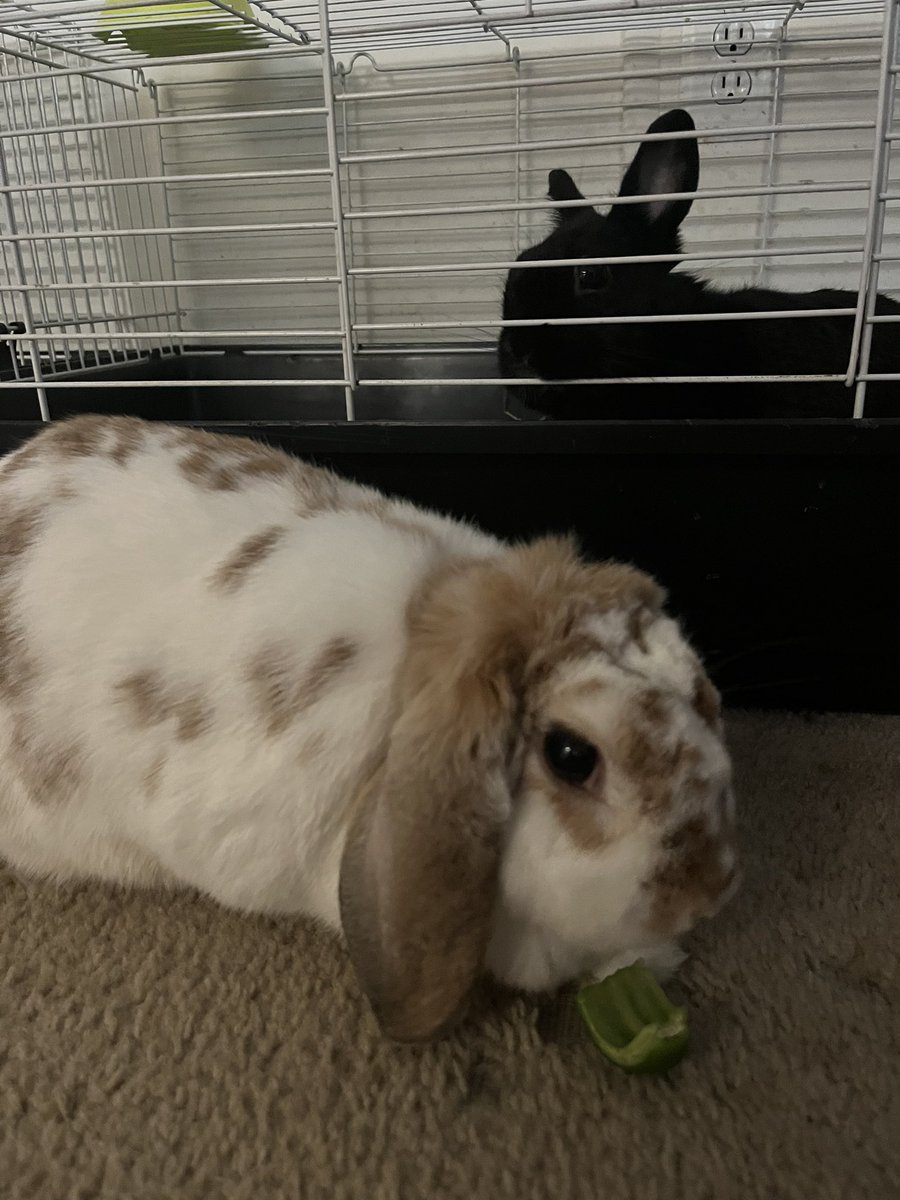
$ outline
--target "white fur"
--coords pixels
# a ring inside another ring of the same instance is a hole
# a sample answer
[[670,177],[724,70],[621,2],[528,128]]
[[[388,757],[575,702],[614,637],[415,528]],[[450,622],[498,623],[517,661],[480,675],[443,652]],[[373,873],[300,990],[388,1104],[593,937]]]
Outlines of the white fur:
[[[659,819],[643,815],[633,781],[622,771],[613,750],[606,757],[606,781],[603,806],[609,845],[597,850],[578,850],[538,791],[523,793],[508,831],[501,873],[502,901],[497,910],[487,963],[498,976],[527,990],[545,991],[586,973],[598,979],[641,957],[663,978],[684,958],[674,943],[647,933],[651,897],[640,884],[651,876],[658,861],[661,836]],[[635,645],[618,613],[592,622],[607,651],[562,669],[555,681],[556,696],[547,717],[584,734],[601,746],[614,748],[621,727],[622,711],[629,696],[654,684],[670,695],[689,692],[696,662],[672,620],[663,617],[652,624],[642,650]],[[728,789],[730,764],[722,743],[687,704],[674,702],[664,737],[669,741],[685,736],[703,752],[710,795]],[[725,871],[733,865],[735,852],[727,841],[720,854]],[[702,812],[718,832],[720,812],[703,804]],[[675,811],[673,825],[693,813],[681,806]],[[590,680],[604,686],[586,694],[582,686]],[[582,689],[566,699],[574,684]],[[672,932],[686,933],[687,925]]]
[[[29,647],[40,659],[40,682],[33,719],[53,744],[77,743],[85,750],[88,774],[74,795],[33,797],[10,767],[11,713],[0,703],[0,852],[17,868],[62,878],[81,875],[126,881],[173,877],[227,904],[250,910],[307,912],[338,928],[337,873],[348,793],[366,758],[384,737],[389,689],[404,648],[404,611],[410,595],[434,563],[435,549],[427,540],[391,527],[365,512],[349,510],[300,517],[290,483],[265,478],[235,491],[201,491],[178,470],[175,456],[164,444],[166,428],[150,426],[144,448],[124,468],[98,456],[75,459],[64,467],[76,495],[55,506],[18,582],[17,608],[26,621]],[[334,636],[351,637],[362,651],[307,716],[276,738],[262,737],[245,676],[253,654],[272,642],[301,666]],[[116,701],[115,682],[146,667],[211,699],[215,732],[184,743],[173,739],[171,722],[135,733],[125,704]],[[278,550],[253,569],[235,596],[209,587],[214,569],[247,537],[277,523],[289,530]],[[396,503],[394,512],[435,529],[443,554],[490,552],[498,544],[461,524]],[[40,499],[59,481],[59,460],[51,455],[1,482],[6,500]],[[144,799],[143,777],[162,753],[167,759],[159,797]],[[302,745],[315,732],[327,738],[328,752],[305,764]],[[346,483],[348,499],[378,495]]]
[[[404,610],[420,583],[441,562],[461,555],[498,556],[503,544],[456,521],[393,501],[386,512],[430,529],[428,538],[358,508],[378,494],[344,483],[345,510],[302,514],[291,481],[261,476],[232,491],[204,490],[184,476],[166,426],[145,426],[141,448],[122,466],[103,454],[61,459],[49,447],[18,471],[0,467],[0,503],[9,509],[47,500],[63,484],[72,494],[47,504],[42,532],[4,579],[37,669],[22,698],[0,700],[0,854],[20,870],[45,876],[194,886],[226,905],[257,911],[304,913],[339,930],[338,879],[349,801],[360,774],[386,738],[392,686],[405,649]],[[488,965],[502,979],[530,988],[548,987],[639,953],[657,963],[671,954],[645,934],[647,900],[639,885],[652,869],[660,828],[635,815],[634,797],[611,765],[607,805],[618,836],[608,852],[579,851],[539,793],[520,795],[507,836]],[[656,620],[641,651],[628,635],[623,616],[611,614],[597,625],[610,654],[567,666],[559,688],[595,677],[613,685],[594,701],[561,702],[558,716],[614,733],[627,688],[654,682],[672,693],[689,690],[693,659],[673,621]],[[247,677],[248,663],[268,645],[300,670],[333,638],[350,638],[360,651],[308,711],[277,736],[265,736]],[[152,669],[177,689],[194,689],[211,708],[210,728],[191,740],[178,741],[171,720],[138,729],[116,684],[131,673]],[[37,795],[18,767],[14,740],[21,735],[24,704],[29,732],[41,745],[78,747],[81,775],[75,789]],[[253,568],[233,595],[210,587],[210,577],[243,540],[275,524],[287,530],[274,552]],[[728,777],[725,751],[687,705],[673,705],[672,736],[691,721],[690,736],[704,748],[711,790]],[[162,761],[155,791],[146,779]],[[315,735],[320,753],[306,753]]]

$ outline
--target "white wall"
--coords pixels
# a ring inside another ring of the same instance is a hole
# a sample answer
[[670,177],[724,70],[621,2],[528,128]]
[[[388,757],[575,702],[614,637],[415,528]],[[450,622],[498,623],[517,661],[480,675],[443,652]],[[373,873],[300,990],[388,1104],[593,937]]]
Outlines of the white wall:
[[[613,194],[642,131],[657,114],[674,105],[688,106],[700,128],[728,129],[772,123],[774,73],[766,67],[776,49],[764,28],[750,54],[732,64],[713,54],[710,25],[683,24],[665,29],[638,26],[591,37],[525,38],[518,70],[493,45],[419,46],[377,52],[378,71],[363,57],[338,82],[341,143],[349,156],[386,152],[628,134],[629,144],[347,164],[342,173],[344,208],[350,211],[404,207],[503,203],[544,198],[548,169],[565,166],[587,194]],[[160,166],[169,177],[213,171],[253,173],[325,167],[328,159],[323,115],[275,115],[280,110],[324,103],[317,58],[273,55],[250,62],[152,68],[162,117],[250,115],[238,120],[184,121],[142,134],[148,173]],[[469,320],[465,329],[362,333],[361,343],[491,341],[497,332],[482,323],[499,317],[504,270],[453,275],[427,272],[435,264],[507,261],[547,229],[547,213],[490,211],[347,221],[349,255],[353,268],[424,267],[423,275],[354,278],[352,293],[358,322]],[[139,278],[174,272],[185,333],[228,330],[237,342],[252,342],[258,330],[284,331],[283,344],[298,344],[297,332],[337,329],[337,290],[333,283],[283,282],[300,276],[335,275],[334,233],[327,229],[283,232],[176,234],[169,248],[126,239],[113,264],[118,277]],[[332,219],[329,180],[296,178],[168,183],[164,202],[159,190],[121,189],[95,210],[77,200],[68,222],[131,225],[167,219],[174,228]],[[686,250],[712,253],[771,247],[862,245],[867,199],[862,188],[852,192],[775,197],[767,207],[762,197],[698,200],[684,227]],[[853,40],[853,33],[878,32],[879,18],[875,11],[862,24],[797,18],[782,55],[790,64],[812,57],[830,60],[832,65],[784,70],[781,120],[788,124],[841,119],[872,121],[878,72],[874,63],[840,67],[834,58],[878,55],[878,39]],[[773,182],[869,181],[873,135],[868,130],[779,135],[775,148]],[[725,284],[759,280],[786,287],[856,286],[859,256],[835,253],[758,263],[735,258],[691,267]],[[716,188],[763,183],[772,141],[759,137],[702,143],[701,188]],[[724,64],[753,71],[753,93],[743,105],[715,105],[709,95],[710,80]],[[64,162],[60,139],[38,175],[81,171],[73,138]],[[127,173],[130,134],[109,133],[104,144],[112,167]],[[109,281],[109,263],[100,244],[86,243],[85,271],[98,282]],[[374,100],[372,93],[433,85],[455,88],[455,94]],[[56,250],[46,244],[33,260],[35,273],[52,273]],[[890,212],[885,249],[900,253],[897,205]],[[510,88],[478,93],[478,84],[516,80],[540,83],[519,91]],[[549,79],[602,73],[615,78],[551,86]],[[900,288],[896,263],[884,267],[882,286]],[[117,298],[98,289],[89,300],[93,312]],[[218,286],[194,286],[196,279],[231,280]],[[128,297],[139,312],[152,296]],[[145,94],[140,114],[155,111]],[[900,178],[900,153],[895,153],[894,179]],[[335,342],[323,333],[311,342]]]
[[[674,105],[689,106],[699,127],[727,129],[772,123],[774,72],[765,68],[776,48],[765,28],[751,54],[730,64],[709,48],[710,26],[680,27],[523,43],[522,65],[482,61],[486,50],[477,46],[415,48],[378,54],[380,72],[360,58],[337,89],[346,93],[346,148],[350,155],[517,141],[515,90],[467,91],[484,82],[618,73],[632,78],[521,89],[518,136],[521,142],[624,133],[638,135],[658,113]],[[346,209],[498,203],[543,198],[549,168],[569,168],[586,194],[615,193],[633,144],[350,164],[341,179]],[[502,261],[541,236],[549,218],[541,213],[513,213],[491,212],[348,222],[351,265],[358,268]],[[684,227],[686,250],[737,251],[758,247],[835,246],[862,242],[867,196],[857,192],[775,197],[766,227],[762,197],[699,200]],[[361,335],[362,342],[488,340],[495,334],[476,323],[498,317],[503,271],[491,273],[356,279],[352,287],[360,322],[471,320],[475,328]],[[262,118],[232,124],[162,131],[168,171],[247,170],[321,165],[328,162],[322,118]],[[232,329],[251,338],[253,329],[333,328],[338,316],[333,285],[274,284],[252,288],[182,289],[187,329]],[[176,238],[175,257],[180,277],[249,275],[268,278],[334,272],[331,233]],[[214,112],[251,106],[258,111],[322,100],[313,59],[223,69],[206,83],[180,84],[175,77],[160,93],[166,112]],[[173,221],[328,219],[330,200],[326,182],[290,180],[249,185],[172,185],[169,198]],[[870,65],[785,69],[781,119],[788,124],[837,119],[872,120],[878,69]],[[872,131],[783,134],[776,140],[774,183],[869,180]],[[712,262],[698,269],[723,283],[761,280],[786,287],[856,286],[859,258],[836,254],[772,261],[765,267],[742,260]],[[701,187],[716,188],[765,182],[771,139],[762,137],[702,144]],[[876,30],[876,14],[869,25],[795,21],[793,28],[805,41],[784,46],[787,62],[878,55],[877,40],[849,40],[851,32]],[[755,88],[744,104],[715,105],[708,94],[712,74],[721,67],[751,69]],[[375,100],[370,95],[428,85],[455,86],[458,94]],[[673,67],[681,73],[657,79],[645,73]],[[885,269],[885,283],[900,285],[896,270]],[[889,245],[900,245],[892,224]],[[834,41],[808,41],[824,34]]]

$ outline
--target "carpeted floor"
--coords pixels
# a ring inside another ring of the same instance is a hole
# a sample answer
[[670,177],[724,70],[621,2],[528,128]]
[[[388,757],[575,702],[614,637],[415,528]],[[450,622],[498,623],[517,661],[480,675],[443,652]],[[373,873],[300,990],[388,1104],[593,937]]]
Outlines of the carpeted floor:
[[538,1008],[522,1000],[482,995],[480,1015],[444,1044],[412,1050],[380,1041],[335,942],[295,922],[243,918],[191,897],[117,893],[94,886],[59,892],[0,873],[0,1195],[5,1200],[389,1200],[408,1197],[441,1200],[682,1200],[888,1200],[900,1196],[900,1112],[897,1105],[900,794],[900,718],[815,718],[735,714],[730,727],[742,802],[747,879],[739,900],[693,940],[693,956],[669,991],[690,1004],[694,1045],[670,1079],[631,1079],[604,1062],[559,1002]]

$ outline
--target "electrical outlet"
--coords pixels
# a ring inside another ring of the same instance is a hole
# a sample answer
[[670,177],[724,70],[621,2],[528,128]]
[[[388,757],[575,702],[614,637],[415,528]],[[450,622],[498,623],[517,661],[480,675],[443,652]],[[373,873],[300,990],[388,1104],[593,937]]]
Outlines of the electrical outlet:
[[710,88],[710,93],[717,104],[730,104],[741,103],[750,96],[752,88],[752,78],[750,72],[744,69],[715,72]]
[[[759,18],[754,14],[752,48],[746,57],[719,56],[713,33],[719,26],[707,17],[690,23],[686,20],[679,33],[684,50],[681,59],[686,73],[665,96],[665,101],[686,108],[701,128],[727,130],[739,125],[765,125],[771,123],[774,72],[770,64],[777,57],[781,31],[780,20]],[[728,79],[723,90],[721,83],[722,74],[741,72],[741,91],[746,85],[744,67],[751,68],[751,94],[728,96]],[[717,144],[717,152],[721,157],[746,155],[746,144],[739,139],[730,144],[724,141]],[[718,22],[739,33],[742,22],[739,15],[735,20]],[[748,22],[743,21],[746,40]],[[728,50],[732,42],[723,47]]]
[[713,34],[713,44],[716,51],[721,57],[736,57],[746,54],[752,47],[754,40],[754,25],[745,19],[735,18],[728,21],[720,22],[716,27]]

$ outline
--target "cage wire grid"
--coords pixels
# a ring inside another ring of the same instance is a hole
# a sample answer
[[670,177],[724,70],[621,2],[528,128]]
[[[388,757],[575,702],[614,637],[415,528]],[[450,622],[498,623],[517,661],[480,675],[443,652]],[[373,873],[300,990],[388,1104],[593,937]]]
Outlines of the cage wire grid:
[[[108,367],[192,353],[213,356],[247,341],[273,355],[323,347],[338,355],[340,371],[289,377],[292,388],[342,388],[345,418],[355,420],[360,356],[411,340],[424,351],[440,336],[462,350],[473,336],[495,338],[504,325],[645,323],[708,320],[706,315],[564,318],[503,322],[496,310],[464,315],[385,314],[364,297],[372,287],[492,278],[495,290],[550,208],[636,203],[642,199],[594,189],[582,201],[550,202],[528,177],[528,160],[580,151],[629,157],[643,135],[629,130],[529,137],[528,110],[534,97],[586,88],[611,88],[608,111],[649,108],[641,92],[710,78],[709,33],[736,14],[769,31],[761,64],[767,84],[767,110],[698,126],[700,147],[754,140],[765,147],[760,178],[667,196],[761,204],[761,236],[751,244],[665,255],[534,261],[528,267],[679,260],[689,266],[754,265],[761,275],[780,260],[848,259],[858,272],[854,305],[845,308],[733,313],[715,319],[756,320],[842,315],[853,318],[851,350],[844,375],[654,377],[656,383],[845,381],[858,418],[864,415],[867,382],[900,378],[868,371],[873,326],[899,318],[873,313],[884,264],[900,260],[885,242],[885,217],[900,196],[890,168],[896,140],[899,0],[799,0],[730,6],[705,0],[506,1],[294,0],[200,0],[187,19],[166,29],[165,53],[145,51],[162,19],[158,0],[131,0],[116,14],[100,0],[1,0],[0,5],[0,215],[0,346],[10,347],[5,389],[33,389],[45,421],[53,388],[121,388],[122,380],[102,378]],[[502,222],[508,252],[453,255],[440,244],[419,261],[399,252],[372,266],[359,244],[388,226],[425,241],[434,218]],[[331,303],[308,308],[311,320],[217,328],[185,317],[205,309],[195,297],[231,290],[264,296],[284,289],[329,290]],[[858,195],[864,217],[859,236],[783,245],[768,235],[772,208],[784,197],[827,200]],[[216,190],[319,187],[316,211],[278,219],[202,220],[175,210],[184,194],[209,196]],[[290,131],[315,128],[316,150],[290,165],[238,169],[241,160],[179,164],[185,144],[226,139],[229,128],[265,140],[275,128]],[[195,239],[318,239],[316,253],[299,253],[300,271],[271,270],[210,272],[178,248]],[[871,105],[800,120],[785,118],[782,100],[790,78],[872,71]],[[787,137],[869,139],[853,178],[778,180],[779,148]],[[543,382],[492,375],[406,377],[368,370],[366,388],[485,387]],[[447,193],[436,201],[434,183],[489,170],[499,161],[507,181],[505,195],[467,202]],[[503,105],[505,137],[479,139],[466,133],[496,102]],[[285,374],[227,380],[230,387],[284,388]],[[129,377],[128,388],[177,388],[183,381]],[[404,180],[416,178],[422,198],[404,202]],[[443,106],[461,114],[448,143]],[[222,375],[212,372],[191,387],[222,387]],[[571,387],[621,382],[603,378],[565,381]],[[185,101],[193,92],[216,100]]]

